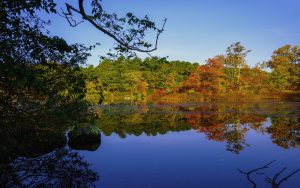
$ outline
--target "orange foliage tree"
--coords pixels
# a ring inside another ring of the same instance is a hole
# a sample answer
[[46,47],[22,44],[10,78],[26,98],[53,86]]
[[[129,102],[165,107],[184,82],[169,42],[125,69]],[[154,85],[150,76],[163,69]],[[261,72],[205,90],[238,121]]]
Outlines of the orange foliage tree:
[[213,59],[208,59],[206,64],[201,66],[196,67],[195,71],[190,75],[184,83],[183,85],[185,90],[193,90],[202,94],[209,95],[213,94],[213,95],[217,94],[220,90],[220,86],[223,75],[223,70],[224,66],[222,62],[217,58],[211,58]]
[[253,94],[257,95],[262,93],[265,92],[269,91],[270,87],[270,85],[269,76],[267,72],[263,71],[260,67],[256,66],[257,67],[251,68],[247,67],[243,69],[242,68],[242,73],[240,82],[240,86],[243,93]]

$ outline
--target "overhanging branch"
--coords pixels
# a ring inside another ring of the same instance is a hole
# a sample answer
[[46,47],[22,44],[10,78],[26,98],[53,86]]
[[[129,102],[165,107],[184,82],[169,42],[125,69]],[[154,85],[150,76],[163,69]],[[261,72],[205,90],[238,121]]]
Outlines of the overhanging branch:
[[[148,47],[148,46],[144,48],[145,49],[138,47],[137,43],[131,44],[129,43],[132,42],[135,35],[133,35],[129,41],[125,41],[122,37],[118,36],[118,34],[114,33],[103,26],[97,23],[93,17],[93,16],[88,15],[85,11],[84,5],[83,4],[84,0],[78,0],[78,5],[79,9],[74,8],[73,6],[67,3],[66,4],[66,12],[63,11],[63,14],[65,18],[66,18],[70,25],[74,27],[83,22],[77,22],[72,18],[73,14],[71,13],[75,12],[81,15],[83,19],[84,20],[88,21],[90,23],[99,30],[105,34],[112,38],[122,47],[128,50],[136,51],[140,52],[149,53],[155,51],[156,49],[157,51],[159,38],[161,34],[164,30],[167,20],[168,19],[164,19],[163,22],[161,29],[154,28],[156,29],[153,29],[157,31],[155,42],[153,48]],[[146,30],[145,28],[143,31]]]

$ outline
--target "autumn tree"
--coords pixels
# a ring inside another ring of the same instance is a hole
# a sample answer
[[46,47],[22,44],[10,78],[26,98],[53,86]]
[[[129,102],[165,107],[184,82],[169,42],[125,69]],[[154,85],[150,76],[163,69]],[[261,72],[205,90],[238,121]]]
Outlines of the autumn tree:
[[183,86],[185,90],[201,92],[202,87],[201,82],[201,72],[202,74],[201,66],[197,66],[194,72],[189,75],[189,77],[185,81],[183,85]]
[[265,71],[261,68],[259,64],[252,68],[248,67],[242,69],[240,85],[241,89],[241,93],[246,94],[251,94],[256,95],[261,94],[265,92],[269,92],[271,89],[270,82],[270,78],[269,73]]
[[187,79],[183,84],[185,89],[194,90],[202,94],[217,95],[220,90],[220,86],[223,74],[222,69],[223,71],[223,66],[224,67],[222,62],[216,58],[211,58],[213,59],[208,59],[206,64],[201,66],[196,67],[196,69]]
[[164,84],[168,92],[177,92],[177,91],[179,87],[179,83],[177,82],[176,82],[175,78],[176,80],[175,76],[176,78],[176,73],[170,73],[167,77],[165,82]]
[[149,84],[144,80],[140,79],[142,80],[139,80],[137,87],[137,93],[141,95],[143,97],[147,96],[148,88]]
[[271,76],[271,80],[273,85],[276,89],[283,90],[283,89],[295,91],[299,90],[300,86],[300,48],[297,46],[286,45],[274,51],[271,60],[267,62],[267,66],[272,70]]
[[210,89],[209,90],[214,94],[216,94],[220,92],[221,90],[221,83],[223,79],[224,74],[223,73],[224,66],[222,62],[217,58],[211,58],[213,59],[208,59],[206,66],[205,64],[206,71],[206,75],[207,79],[210,83],[209,85]]
[[241,69],[247,66],[246,61],[246,59],[245,59],[250,50],[248,50],[243,46],[242,46],[240,42],[237,42],[232,44],[227,48],[226,53],[226,55],[224,59],[224,62],[226,69],[225,73],[230,84],[230,87],[234,90],[239,90],[240,88],[241,73]]

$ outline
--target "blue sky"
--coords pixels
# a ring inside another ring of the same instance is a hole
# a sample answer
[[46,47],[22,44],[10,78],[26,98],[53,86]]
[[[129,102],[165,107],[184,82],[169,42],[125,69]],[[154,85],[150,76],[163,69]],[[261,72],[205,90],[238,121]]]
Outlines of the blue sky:
[[[139,16],[147,15],[159,25],[165,17],[168,21],[165,30],[159,42],[159,49],[151,55],[168,56],[170,60],[181,60],[202,63],[209,58],[219,54],[224,54],[226,49],[231,43],[239,41],[248,49],[252,50],[247,59],[249,65],[254,65],[259,62],[269,59],[273,51],[277,48],[285,44],[300,45],[300,16],[299,12],[300,4],[300,0],[187,0],[183,1],[175,0],[103,0],[103,8],[109,12],[116,12],[121,15],[125,15],[126,12],[132,12]],[[71,43],[78,42],[86,44],[92,44],[100,41],[101,46],[92,51],[92,56],[87,63],[97,65],[99,61],[99,55],[104,55],[113,46],[114,41],[94,28],[88,23],[83,23],[75,28],[71,28],[64,19],[56,15],[50,15],[43,15],[43,17],[52,21],[52,25],[48,28],[53,35],[61,36]],[[68,0],[75,6],[77,1]],[[145,58],[145,53],[140,55]]]

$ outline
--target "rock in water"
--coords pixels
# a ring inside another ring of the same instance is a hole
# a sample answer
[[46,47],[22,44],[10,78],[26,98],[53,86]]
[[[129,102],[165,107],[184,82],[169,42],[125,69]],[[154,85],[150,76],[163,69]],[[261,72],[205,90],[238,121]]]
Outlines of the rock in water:
[[94,151],[98,149],[101,143],[101,133],[100,129],[96,126],[88,124],[83,124],[81,125],[76,127],[71,131],[70,131],[68,135],[69,139],[68,146],[75,150],[85,150]]

